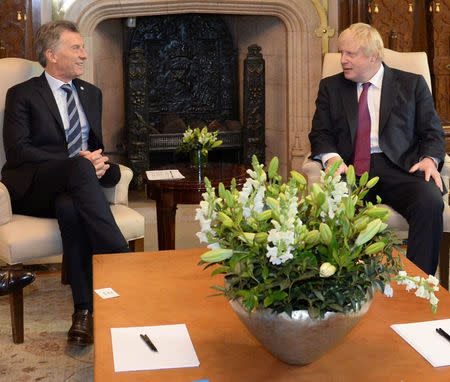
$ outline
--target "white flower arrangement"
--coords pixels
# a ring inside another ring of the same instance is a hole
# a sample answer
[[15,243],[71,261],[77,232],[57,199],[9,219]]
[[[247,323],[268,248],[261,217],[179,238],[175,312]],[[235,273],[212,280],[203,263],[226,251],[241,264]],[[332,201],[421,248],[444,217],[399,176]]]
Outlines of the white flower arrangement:
[[225,274],[227,287],[213,286],[230,299],[240,298],[244,307],[250,312],[258,306],[269,307],[276,311],[290,313],[296,310],[307,309],[311,317],[323,316],[326,311],[344,312],[358,309],[372,292],[378,290],[392,296],[391,280],[395,280],[409,288],[417,288],[416,295],[430,300],[432,311],[436,312],[438,300],[433,293],[438,290],[438,280],[431,275],[428,279],[412,278],[402,271],[400,257],[393,252],[395,238],[385,222],[388,217],[388,210],[363,200],[368,191],[376,184],[378,178],[368,179],[368,174],[364,174],[356,185],[353,167],[349,167],[346,183],[333,176],[340,162],[336,162],[327,174],[322,173],[322,184],[312,184],[308,191],[304,176],[292,170],[290,180],[284,184],[278,172],[278,158],[273,158],[266,173],[257,159],[253,157],[253,168],[247,171],[249,175],[241,190],[237,190],[235,180],[228,191],[220,183],[217,195],[209,180],[205,177],[206,191],[196,213],[201,229],[197,234],[201,242],[206,242],[212,250],[202,255],[200,264],[219,265],[212,274]]
[[222,141],[217,138],[219,131],[209,132],[206,126],[200,130],[199,128],[191,129],[189,126],[184,133],[183,136],[180,147],[180,151],[189,152],[196,150],[201,150],[206,155],[207,151],[217,147],[221,145]]

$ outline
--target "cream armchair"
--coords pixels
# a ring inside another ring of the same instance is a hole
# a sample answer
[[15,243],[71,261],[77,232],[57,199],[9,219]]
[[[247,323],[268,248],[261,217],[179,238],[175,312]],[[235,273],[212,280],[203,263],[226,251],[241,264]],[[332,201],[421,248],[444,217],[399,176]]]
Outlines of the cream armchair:
[[[12,213],[10,197],[8,191],[4,185],[0,182],[0,259],[13,267],[29,261],[62,254],[62,244],[57,219],[39,218],[15,214]],[[120,165],[121,175],[120,181],[114,188],[104,189],[106,196],[110,203],[113,215],[120,229],[133,251],[143,251],[144,245],[144,217],[134,210],[128,207],[128,187],[133,175],[132,171],[127,167]],[[39,63],[17,58],[5,58],[0,60],[0,169],[5,164],[5,155],[3,145],[3,122],[6,92],[13,85],[24,81],[34,76],[39,76],[44,71]],[[23,290],[10,294],[10,303],[13,339],[14,343],[23,343]],[[63,259],[62,281],[65,282],[65,268]]]
[[[398,52],[387,49],[384,49],[385,63],[391,67],[423,75],[431,91],[431,81],[426,52]],[[445,207],[444,212],[444,234],[440,252],[439,266],[439,270],[441,285],[448,289],[449,285],[449,256],[450,234],[450,208],[448,202],[448,194],[444,196]],[[324,58],[322,73],[322,78],[336,74],[342,71],[340,60],[340,53],[327,53]],[[309,183],[320,182],[320,172],[322,165],[318,162],[306,158],[301,171],[307,176]],[[403,235],[407,235],[408,231],[408,223],[402,216],[389,207],[385,206],[391,211],[387,224]],[[449,189],[450,167],[450,157],[446,156],[445,162],[441,174],[446,185]]]

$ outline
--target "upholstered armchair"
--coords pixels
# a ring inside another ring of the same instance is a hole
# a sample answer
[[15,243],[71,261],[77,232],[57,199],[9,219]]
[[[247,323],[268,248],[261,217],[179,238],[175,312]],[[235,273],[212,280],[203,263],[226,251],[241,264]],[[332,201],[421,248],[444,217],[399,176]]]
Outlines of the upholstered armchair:
[[[0,182],[0,259],[9,265],[17,267],[26,262],[39,259],[62,254],[62,244],[57,219],[39,218],[15,214],[12,213],[10,197],[8,191],[4,185]],[[109,201],[113,215],[120,229],[133,251],[143,251],[144,245],[144,217],[136,211],[128,207],[128,187],[133,175],[128,167],[120,165],[121,175],[120,182],[113,188],[104,189],[106,197]],[[5,58],[0,60],[0,168],[5,164],[5,155],[3,145],[3,122],[6,92],[13,85],[24,81],[34,76],[39,76],[44,71],[39,63],[17,58]],[[14,343],[23,343],[23,294],[21,290],[10,294],[10,304],[13,339]],[[62,280],[65,284],[65,270],[63,257]]]
[[[396,52],[385,48],[384,53],[385,57],[384,62],[391,67],[423,75],[431,91],[431,80],[426,52]],[[449,255],[450,233],[450,208],[448,202],[449,198],[448,194],[444,196],[445,207],[444,212],[444,234],[440,252],[439,266],[440,282],[447,290],[449,286]],[[324,58],[322,72],[322,78],[336,74],[342,71],[340,60],[340,53],[327,53]],[[320,171],[322,167],[321,163],[306,158],[301,171],[307,176],[309,183],[320,182]],[[390,215],[387,223],[404,237],[408,232],[408,226],[407,222],[403,217],[388,206],[384,206],[390,210]],[[448,190],[449,187],[450,169],[450,158],[447,154],[441,174]]]

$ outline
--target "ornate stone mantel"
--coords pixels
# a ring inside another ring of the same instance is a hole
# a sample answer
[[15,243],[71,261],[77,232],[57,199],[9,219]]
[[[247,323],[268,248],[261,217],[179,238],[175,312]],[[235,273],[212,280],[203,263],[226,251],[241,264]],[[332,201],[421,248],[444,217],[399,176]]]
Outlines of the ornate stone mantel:
[[[221,1],[201,0],[91,0],[76,0],[66,11],[65,18],[76,22],[84,39],[87,51],[92,51],[93,46],[93,36],[96,26],[104,20],[140,16],[186,13],[212,13],[228,15],[259,15],[276,17],[284,24],[286,32],[286,73],[287,109],[285,114],[287,131],[287,138],[286,147],[288,152],[286,167],[287,171],[294,169],[299,170],[305,156],[309,150],[308,134],[310,127],[318,85],[321,75],[321,58],[324,39],[318,36],[321,30],[328,36],[330,31],[324,23],[324,9],[318,10],[321,5],[320,0],[225,0]],[[93,60],[88,60],[83,79],[95,83],[95,66]]]

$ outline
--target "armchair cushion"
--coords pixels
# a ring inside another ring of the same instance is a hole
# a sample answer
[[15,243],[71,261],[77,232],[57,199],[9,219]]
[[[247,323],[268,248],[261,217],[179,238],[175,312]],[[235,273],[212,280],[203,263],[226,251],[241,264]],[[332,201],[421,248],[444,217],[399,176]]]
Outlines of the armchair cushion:
[[9,193],[6,187],[3,183],[0,182],[0,226],[9,222],[12,220],[12,210],[10,198]]
[[0,227],[0,255],[2,260],[9,264],[16,264],[38,259],[62,254],[62,245],[59,227],[56,219],[46,218],[40,218],[16,214],[14,214],[11,221],[1,226]]
[[[34,217],[16,214],[12,214],[9,194],[5,186],[0,182],[0,258],[8,264],[16,264],[62,254],[62,244],[59,227],[56,219]],[[139,239],[144,237],[144,217],[136,211],[128,207],[128,185],[131,181],[132,173],[128,167],[120,165],[121,173],[121,180],[116,187],[105,189],[105,193],[109,196],[108,200],[112,203],[116,202],[119,204],[111,204],[111,211],[122,233],[127,241]],[[116,191],[118,185],[120,189]]]

